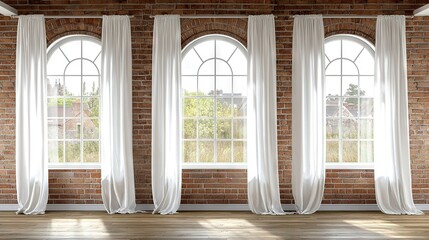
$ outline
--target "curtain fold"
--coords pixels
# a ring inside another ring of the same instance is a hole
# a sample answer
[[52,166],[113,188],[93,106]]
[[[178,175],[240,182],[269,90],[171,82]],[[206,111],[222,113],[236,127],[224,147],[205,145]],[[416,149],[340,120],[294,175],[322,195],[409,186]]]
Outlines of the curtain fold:
[[182,103],[181,92],[181,42],[180,19],[179,15],[165,15],[161,16],[155,16],[153,35],[152,70],[152,187],[153,199],[155,207],[153,213],[168,214],[174,214],[179,207],[181,199],[181,181],[182,141],[181,107]]
[[29,15],[27,16],[19,16],[17,34],[16,57],[16,182],[18,206],[18,213],[29,214],[44,214],[47,205],[48,195],[48,166],[47,143],[47,98],[46,61],[47,63],[45,24],[44,16],[40,15]]
[[307,16],[295,16],[294,22],[293,33],[292,72],[292,188],[293,195],[298,214],[309,214],[313,213],[319,209],[323,196],[325,177],[325,93],[324,33],[324,29],[322,16],[318,15],[311,15]]
[[279,191],[278,168],[277,135],[277,124],[276,83],[276,53],[275,24],[273,15],[262,15],[260,16],[249,16],[248,21],[248,100],[247,110],[248,178],[248,203],[252,212],[258,214],[284,214],[280,201]]
[[101,180],[103,204],[109,214],[120,213],[134,213],[136,209],[134,180],[132,138],[132,62],[131,43],[130,22],[128,16],[103,16],[102,31],[101,74],[100,128]]
[[409,141],[408,104],[406,47],[405,28],[405,16],[378,16],[376,30],[375,79],[374,120],[374,152],[375,156],[374,160],[375,166],[374,173],[377,204],[383,213],[390,214],[424,214],[416,208],[413,202],[411,183]]

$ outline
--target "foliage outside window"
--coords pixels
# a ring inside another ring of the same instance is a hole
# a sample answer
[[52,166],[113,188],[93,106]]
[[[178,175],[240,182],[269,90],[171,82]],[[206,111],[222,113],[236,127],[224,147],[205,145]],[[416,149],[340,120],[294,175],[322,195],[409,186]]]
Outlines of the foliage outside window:
[[244,47],[234,39],[221,35],[210,35],[198,39],[188,45],[183,51],[182,70],[183,110],[183,160],[185,164],[223,164],[246,163],[246,118],[247,96],[247,53]]
[[326,77],[326,136],[327,140],[326,145],[326,159],[328,163],[342,163],[346,164],[355,163],[373,163],[373,151],[374,147],[373,134],[374,81],[374,47],[366,41],[358,37],[350,35],[336,35],[326,39],[325,47]]
[[48,97],[48,142],[49,164],[69,165],[76,164],[84,165],[90,163],[99,163],[99,97],[101,53],[101,46],[100,41],[92,37],[80,35],[76,35],[63,38],[52,44],[48,51],[47,75],[48,79],[47,93]]

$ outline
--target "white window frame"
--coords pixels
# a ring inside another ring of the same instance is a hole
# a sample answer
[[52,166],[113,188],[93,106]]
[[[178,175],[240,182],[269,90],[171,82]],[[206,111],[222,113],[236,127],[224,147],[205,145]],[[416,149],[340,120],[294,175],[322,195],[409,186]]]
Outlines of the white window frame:
[[[182,51],[182,62],[185,55],[196,46],[202,42],[213,40],[222,40],[228,42],[237,47],[237,50],[239,50],[246,56],[247,62],[248,60],[247,49],[237,40],[231,37],[225,35],[219,34],[210,34],[198,38],[186,45]],[[182,169],[247,169],[247,159],[245,163],[222,163],[218,162],[210,163],[188,163],[182,162]],[[214,155],[216,159],[217,154],[216,147],[217,140],[216,135],[216,126],[214,130]],[[199,139],[198,134],[198,126],[195,140],[198,142]],[[216,114],[213,118],[215,125],[216,125]],[[214,101],[214,109],[216,109],[216,101]],[[215,46],[215,59],[216,57],[216,44]],[[233,155],[233,148],[230,153]],[[184,101],[185,97],[182,97],[182,101]],[[231,119],[236,119],[233,115]],[[182,136],[182,141],[184,141],[184,136]],[[216,88],[216,80],[215,82],[215,90]],[[215,70],[215,75],[216,77],[216,68]],[[248,77],[248,74],[244,75]],[[181,76],[187,76],[186,74]],[[182,121],[184,118],[182,116]],[[233,129],[230,130],[233,131]]]
[[[356,35],[348,34],[336,34],[325,39],[325,44],[329,43],[329,42],[334,40],[338,40],[338,38],[349,40],[362,45],[365,49],[369,50],[370,54],[375,58],[375,46],[366,39]],[[331,163],[325,162],[325,169],[364,169],[362,170],[369,169],[374,169],[374,163],[340,163],[342,162],[336,163]],[[360,138],[360,125],[358,125],[358,154],[360,154],[359,146]],[[342,142],[342,138],[339,134],[338,142]],[[341,121],[339,121],[339,128],[341,128]],[[342,48],[341,50],[341,57],[342,55]],[[341,152],[341,147],[339,147],[339,148]],[[341,76],[343,75],[341,71]],[[358,98],[360,99],[360,95]],[[340,116],[340,120],[342,119]],[[327,140],[324,141],[327,142]],[[342,85],[342,80],[341,83]]]
[[[72,41],[85,39],[83,40],[89,41],[101,45],[101,40],[95,37],[89,35],[79,34],[72,34],[74,35],[69,35],[61,38],[51,43],[47,49],[47,60],[48,62],[51,56],[58,48],[67,43]],[[76,169],[101,169],[101,162],[97,163],[86,163],[82,162],[78,163],[48,163],[48,169],[53,170]],[[83,129],[83,125],[81,128],[80,140],[81,148],[83,148],[83,135],[82,133]],[[81,95],[81,112],[82,110],[82,101],[83,95]],[[101,69],[96,68],[100,71],[100,79],[101,77]],[[101,50],[98,57],[101,58]],[[100,146],[99,148],[99,159],[100,157]],[[85,76],[82,72],[80,76]],[[98,139],[100,145],[100,135]],[[81,160],[83,153],[81,150]],[[64,159],[66,154],[63,154]],[[80,50],[82,52],[82,45]],[[85,140],[91,140],[90,138]],[[98,96],[100,101],[100,96]],[[81,120],[82,122],[82,115]],[[100,81],[101,84],[101,78]],[[100,119],[100,117],[97,118]]]

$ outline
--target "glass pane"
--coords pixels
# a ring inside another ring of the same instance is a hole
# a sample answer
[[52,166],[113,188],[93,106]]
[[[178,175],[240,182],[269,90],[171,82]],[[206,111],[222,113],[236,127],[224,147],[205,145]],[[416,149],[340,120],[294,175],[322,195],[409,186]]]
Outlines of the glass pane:
[[366,119],[364,120],[360,120],[361,125],[360,128],[360,138],[363,139],[373,139],[373,134],[374,130],[373,121],[372,119]]
[[325,44],[325,53],[328,58],[332,61],[338,58],[341,58],[341,40],[332,40],[334,41],[329,41],[329,42]]
[[65,92],[64,92],[66,96],[81,96],[81,77],[76,77],[66,76],[65,79]]
[[342,75],[355,75],[355,76],[359,75],[359,73],[356,65],[351,61],[347,59],[342,59]]
[[53,52],[48,60],[47,67],[47,75],[64,75],[64,71],[66,67],[69,62],[68,61],[61,51],[58,49]]
[[65,116],[68,117],[80,117],[81,113],[81,98],[66,98],[64,99],[65,111]]
[[186,96],[193,96],[197,95],[197,77],[182,77],[182,83],[183,95]]
[[234,162],[239,163],[247,162],[247,157],[246,153],[247,153],[246,141],[234,141],[233,144],[233,152]]
[[342,160],[343,162],[352,163],[357,163],[358,161],[358,142],[356,141],[343,141],[342,156]]
[[340,96],[341,94],[341,77],[339,76],[326,76],[326,94],[328,97],[331,96]]
[[64,115],[64,109],[63,105],[64,103],[64,99],[62,98],[48,98],[48,110],[47,108],[48,113],[48,117],[63,117]]
[[246,119],[234,119],[233,122],[233,138],[236,139],[245,139],[246,137]]
[[65,119],[65,138],[68,139],[80,139],[81,129],[81,124],[80,119]]
[[184,138],[187,139],[195,139],[196,137],[196,120],[194,119],[185,119],[184,122]]
[[99,98],[83,98],[84,103],[83,106],[83,117],[88,118],[98,117],[99,115]]
[[63,137],[63,133],[64,129],[63,124],[63,120],[61,119],[48,119],[48,139],[62,139]]
[[330,62],[328,58],[327,58],[325,54],[325,70],[326,68]]
[[97,65],[97,68],[101,70],[101,56],[100,55],[96,58],[95,63],[96,67]]
[[374,68],[375,64],[374,63],[374,57],[370,53],[368,50],[364,50],[355,62],[359,69],[360,74],[363,75],[374,75]]
[[83,133],[83,138],[86,139],[99,139],[99,120],[97,119],[85,119],[83,120],[84,124]]
[[83,150],[83,161],[85,162],[94,163],[98,163],[99,161],[99,142],[97,141],[84,141]]
[[83,75],[100,75],[100,69],[97,69],[97,66],[92,62],[84,59],[82,62],[82,69]]
[[341,60],[334,60],[328,65],[325,72],[326,76],[330,76],[328,75],[335,76],[340,76],[341,74]]
[[198,70],[200,66],[202,63],[201,59],[198,56],[193,49],[190,49],[187,53],[183,58],[182,63],[182,75],[197,75]]
[[228,120],[217,120],[217,124],[216,127],[217,135],[216,133],[217,138],[222,139],[230,139],[231,137],[231,120],[227,119]]
[[216,151],[217,155],[217,162],[232,162],[231,155],[231,142],[229,141],[218,141],[217,143],[217,147]]
[[74,41],[70,41],[61,46],[61,49],[65,54],[70,61],[75,60],[73,59],[81,58],[81,40],[72,40]]
[[83,79],[83,94],[86,96],[94,96],[99,95],[99,77],[94,77],[84,76]]
[[83,51],[82,49],[83,58],[85,58],[91,61],[94,61],[101,52],[101,45],[97,43],[88,40],[84,40],[82,41],[82,45]]
[[64,74],[70,76],[72,76],[81,75],[82,71],[82,61],[81,59],[77,59],[70,62],[66,68]]
[[215,162],[214,161],[214,142],[212,141],[202,141],[198,142],[198,162],[203,163]]
[[200,119],[198,122],[198,137],[201,139],[213,139],[214,137],[214,120],[212,119]]
[[247,76],[241,76],[239,77],[234,77],[233,80],[233,88],[234,96],[237,97],[243,96],[247,96]]
[[357,96],[359,95],[358,78],[359,77],[342,77],[342,92],[343,96]]
[[337,163],[339,162],[339,142],[337,141],[327,141],[326,144],[326,162]]
[[222,59],[226,61],[230,58],[234,51],[235,51],[236,47],[232,44],[226,41],[220,40],[216,40],[216,58],[218,58]]
[[374,100],[371,98],[361,98],[360,101],[360,117],[372,117],[374,116],[373,112],[374,108]]
[[185,98],[184,103],[184,108],[183,106],[184,112],[185,113],[183,113],[185,117],[195,117],[196,115],[196,105],[197,99],[195,98]]
[[238,48],[228,62],[232,68],[234,75],[247,75],[247,59],[245,55],[244,55]]
[[196,162],[196,141],[184,141],[184,149],[183,153],[184,155],[183,160],[185,163],[189,163]]
[[80,162],[80,142],[78,141],[68,141],[66,142],[65,143],[65,161],[68,162]]
[[358,116],[358,98],[345,98],[343,103],[342,112],[342,116],[348,118],[357,118]]
[[368,77],[361,77],[360,80],[361,96],[372,97],[374,96],[374,77],[372,76]]
[[197,74],[201,76],[204,75],[215,75],[215,61],[213,60],[209,60],[205,62],[204,62],[199,69],[198,73]]
[[343,58],[347,58],[353,61],[355,60],[359,53],[363,50],[363,46],[360,44],[356,43],[356,42],[345,39],[343,39],[342,42],[342,50]]
[[358,137],[358,124],[356,119],[343,119],[342,122],[342,138],[345,139],[357,139]]
[[205,96],[213,96],[214,94],[214,83],[215,85],[214,77],[200,77],[202,76],[198,77],[198,95]]
[[374,161],[374,145],[373,141],[361,141],[360,144],[360,162],[367,163],[373,163]]
[[231,97],[232,97],[232,77],[217,77],[216,80],[216,92],[218,96]]
[[233,107],[234,116],[237,117],[246,117],[247,113],[247,98],[234,98],[233,101],[234,102]]
[[207,40],[205,41],[200,43],[196,46],[194,48],[203,61],[205,61],[210,58],[214,58],[215,57],[214,53],[215,45],[215,41],[213,40]]
[[214,99],[212,98],[200,98],[196,100],[198,101],[198,105],[197,107],[198,109],[198,116],[213,117],[214,115]]
[[326,102],[326,117],[339,117],[340,115],[339,108],[341,100],[341,98],[331,97],[327,97]]
[[326,121],[326,138],[329,139],[338,139],[339,137],[339,119],[335,119],[327,118]]
[[230,98],[217,98],[216,101],[216,116],[219,117],[231,117],[232,115],[232,99]]
[[63,163],[64,161],[64,143],[61,141],[49,141],[48,144],[48,162],[51,163]]
[[55,76],[49,76],[47,77],[48,81],[48,86],[47,90],[48,96],[62,96],[64,92],[64,88],[63,77]]
[[229,65],[225,61],[219,60],[217,58],[216,63],[216,75],[231,75],[233,74],[232,70]]

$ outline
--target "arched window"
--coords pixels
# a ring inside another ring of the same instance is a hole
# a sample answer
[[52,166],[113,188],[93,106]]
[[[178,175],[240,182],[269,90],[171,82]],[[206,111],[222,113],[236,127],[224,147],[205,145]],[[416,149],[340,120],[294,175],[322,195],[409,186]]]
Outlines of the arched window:
[[326,77],[326,122],[327,140],[326,145],[327,163],[333,163],[346,165],[365,165],[365,163],[373,163],[373,150],[374,146],[373,137],[374,76],[374,46],[367,41],[359,37],[351,35],[336,35],[326,39],[325,45]]
[[48,84],[47,88],[48,102],[48,143],[49,163],[52,165],[77,166],[88,166],[88,164],[99,163],[99,98],[101,51],[101,44],[99,40],[93,37],[82,35],[74,35],[59,39],[50,46],[48,50],[48,61],[47,68]]
[[204,165],[209,167],[224,166],[243,166],[246,161],[246,116],[247,94],[247,52],[243,45],[234,39],[221,35],[207,35],[192,42],[183,50],[182,57],[183,117],[184,134],[183,139],[184,143],[183,160],[185,164],[200,167]]

